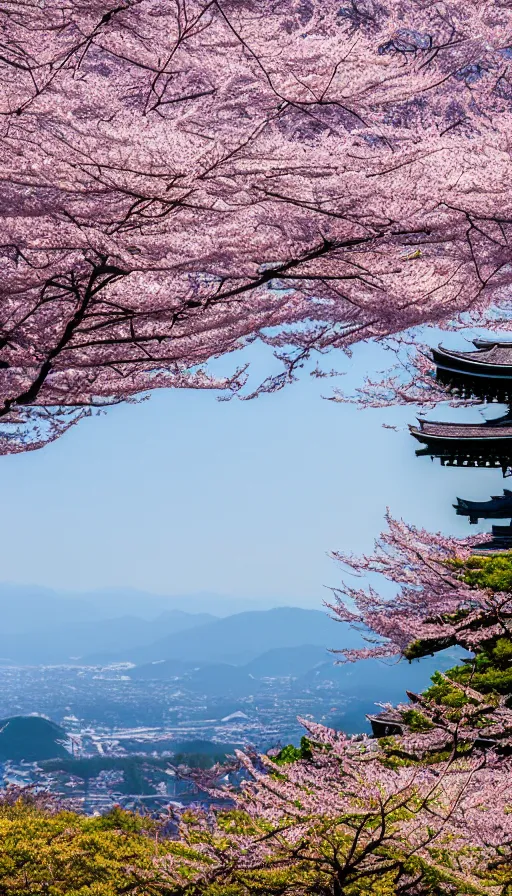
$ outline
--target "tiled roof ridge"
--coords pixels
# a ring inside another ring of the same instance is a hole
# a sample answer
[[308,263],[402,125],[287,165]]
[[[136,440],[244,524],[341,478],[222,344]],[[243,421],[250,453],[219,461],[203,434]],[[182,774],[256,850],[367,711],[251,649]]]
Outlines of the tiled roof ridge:
[[425,421],[421,422],[420,432],[426,436],[431,435],[441,437],[445,434],[452,438],[473,438],[484,439],[489,437],[500,438],[512,438],[512,419],[506,424],[495,426],[489,425],[488,423],[472,424],[463,424],[449,423],[438,421]]
[[473,351],[467,351],[455,350],[446,348],[440,343],[437,348],[437,352],[449,358],[453,358],[463,361],[476,363],[488,366],[512,366],[512,343],[490,343]]

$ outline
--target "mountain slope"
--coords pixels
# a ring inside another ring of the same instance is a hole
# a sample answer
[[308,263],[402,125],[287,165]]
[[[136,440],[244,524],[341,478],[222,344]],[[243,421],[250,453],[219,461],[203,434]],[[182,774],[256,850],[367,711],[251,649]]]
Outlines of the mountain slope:
[[[243,707],[233,702],[243,697],[258,695],[264,687],[263,678],[286,676],[292,677],[290,696],[308,697],[312,702],[328,697],[335,704],[330,715],[321,720],[326,724],[354,734],[370,728],[365,715],[380,712],[377,703],[398,703],[406,700],[406,688],[421,693],[429,684],[431,675],[438,669],[445,670],[460,662],[463,652],[456,647],[411,663],[396,658],[385,661],[375,659],[338,665],[323,647],[307,645],[301,647],[271,649],[245,665],[231,665],[224,663],[206,663],[199,665],[181,660],[171,660],[143,665],[130,670],[130,677],[135,680],[173,680],[174,687],[210,698],[216,698],[214,705],[208,704],[205,717],[218,718],[219,698],[225,697],[227,705],[231,701],[234,709]],[[234,710],[228,707],[224,715]]]
[[294,686],[299,690],[324,686],[333,682],[348,696],[360,700],[371,700],[372,704],[380,702],[390,702],[394,703],[406,700],[405,689],[415,692],[420,692],[428,686],[432,674],[437,670],[443,671],[455,665],[465,653],[460,648],[451,648],[434,655],[410,662],[393,657],[386,660],[370,659],[357,662],[337,665],[330,661],[316,666],[297,679]]
[[59,595],[50,589],[36,586],[0,583],[0,611],[2,622],[2,633],[19,633],[38,629],[39,631],[53,628],[57,619],[62,624],[71,624],[97,618],[97,614],[93,611],[86,601],[79,596],[71,600]]
[[140,663],[150,663],[158,660],[175,659],[194,661],[202,665],[206,663],[231,663],[237,665],[245,665],[263,653],[274,648],[300,647],[305,644],[325,648],[329,647],[356,646],[362,643],[361,636],[342,623],[334,624],[325,612],[299,608],[283,607],[270,610],[240,613],[181,633],[163,638],[146,647],[132,650],[127,647],[113,656],[113,660]]
[[330,658],[326,646],[319,646],[308,644],[298,646],[278,648],[273,648],[255,658],[244,667],[245,671],[256,678],[271,677],[296,677],[304,674],[318,665],[327,662],[334,663],[334,658]]
[[22,760],[33,761],[64,757],[70,757],[63,744],[67,737],[66,732],[59,726],[45,718],[34,716],[14,716],[0,721],[0,761],[12,760],[18,762]]

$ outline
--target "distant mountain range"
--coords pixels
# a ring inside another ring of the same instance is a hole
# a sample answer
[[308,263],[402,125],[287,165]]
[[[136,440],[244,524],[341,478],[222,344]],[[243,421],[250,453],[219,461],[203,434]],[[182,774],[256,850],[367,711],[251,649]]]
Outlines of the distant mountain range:
[[[248,663],[240,665],[224,663],[201,663],[183,660],[156,661],[136,666],[128,671],[133,680],[174,680],[180,677],[189,682],[192,688],[201,687],[205,684],[216,682],[220,685],[221,681],[226,685],[234,684],[242,678],[253,684],[248,687],[254,687],[254,679],[281,677],[299,677],[325,664],[331,667],[335,657],[331,658],[325,646],[303,644],[296,647],[274,648],[259,655]],[[213,688],[216,693],[225,693],[214,683]]]
[[[321,648],[307,644],[303,647],[270,650],[245,665],[237,666],[221,663],[198,666],[186,661],[170,661],[135,667],[129,672],[132,678],[140,680],[149,679],[172,680],[181,688],[209,697],[231,696],[231,705],[226,704],[226,712],[247,711],[247,705],[236,700],[258,694],[258,679],[286,674],[295,677],[293,685],[299,694],[325,688],[337,695],[342,692],[346,702],[324,723],[350,734],[368,729],[364,715],[379,712],[378,702],[398,703],[406,700],[405,688],[419,693],[428,685],[430,677],[436,669],[445,670],[460,660],[461,651],[455,648],[413,663],[372,660],[334,666],[333,659]],[[0,761],[38,761],[60,759],[72,762],[66,747],[67,733],[58,725],[40,716],[15,716],[0,721]],[[176,751],[203,752],[203,745],[172,743]],[[140,752],[142,746],[138,743],[133,747]],[[222,713],[222,706],[216,705],[216,711]]]
[[130,661],[139,664],[167,659],[192,661],[202,665],[206,663],[230,663],[235,665],[246,664],[270,649],[301,647],[307,645],[324,648],[332,646],[349,647],[362,645],[361,636],[347,625],[342,624],[334,625],[327,613],[317,610],[308,610],[300,608],[282,607],[269,610],[240,613],[168,635],[149,644],[132,649],[127,645],[111,656],[90,654],[85,658],[85,662]]
[[[345,625],[334,625],[325,611],[290,607],[245,611],[221,618],[212,614],[187,612],[174,608],[149,619],[128,613],[108,618],[94,618],[94,612],[86,602],[57,597],[51,592],[32,593],[29,589],[12,590],[0,584],[0,611],[2,622],[0,637],[0,662],[24,665],[58,664],[78,662],[85,665],[105,665],[118,662],[131,662],[139,665],[162,660],[184,661],[202,665],[209,663],[247,664],[268,651],[304,647],[318,648],[355,646],[361,644],[361,637]],[[281,654],[274,661],[287,664],[292,660]],[[277,667],[270,674],[280,674]],[[303,668],[305,659],[298,660]]]
[[[360,730],[364,714],[375,710],[376,702],[397,702],[405,699],[405,687],[418,691],[424,689],[436,668],[447,669],[457,661],[458,654],[453,651],[412,664],[374,661],[337,665],[327,648],[358,647],[363,643],[361,635],[342,623],[334,624],[326,612],[298,607],[283,607],[240,612],[220,618],[206,612],[190,612],[199,605],[190,600],[189,612],[169,605],[170,599],[132,592],[127,596],[115,595],[113,600],[67,598],[43,589],[13,588],[0,585],[0,611],[2,615],[2,630],[0,636],[0,662],[24,665],[54,664],[76,662],[86,665],[106,665],[123,662],[135,663],[129,674],[135,680],[168,680],[183,689],[212,698],[226,697],[232,702],[259,692],[264,678],[290,677],[297,692],[334,689],[344,694],[349,702],[339,723],[345,730]],[[146,617],[134,612],[147,597]],[[125,611],[110,617],[100,616],[116,607]]]
[[[307,694],[310,701],[332,692],[335,705],[324,722],[352,734],[366,727],[365,715],[378,711],[377,703],[405,701],[405,689],[421,692],[436,669],[445,670],[458,662],[462,652],[455,649],[412,663],[374,660],[338,665],[328,648],[360,647],[364,642],[361,634],[342,623],[335,624],[325,611],[287,606],[253,609],[225,614],[229,601],[214,600],[212,595],[186,598],[167,598],[135,592],[106,592],[70,597],[45,589],[0,585],[0,663],[20,665],[63,664],[107,665],[124,662],[135,664],[127,672],[134,681],[156,680],[170,683],[169,693],[179,689],[204,699],[205,718],[222,718],[240,710],[247,711],[247,698],[254,696],[254,704],[269,691],[264,679],[288,678],[286,693],[294,700]],[[67,757],[65,731],[43,717],[11,717],[0,722],[0,760],[38,760]],[[205,605],[216,609],[215,614],[204,611]]]
[[440,652],[434,656],[427,656],[418,661],[408,662],[397,657],[385,660],[373,659],[351,663],[335,664],[328,662],[309,669],[304,675],[297,679],[296,685],[300,688],[309,687],[321,687],[333,681],[342,690],[345,696],[362,701],[369,701],[373,704],[385,702],[395,703],[407,700],[405,690],[420,692],[428,686],[431,677],[436,670],[444,671],[460,662],[461,657],[469,655],[457,647]]
[[312,601],[298,599],[294,601],[268,598],[256,599],[237,598],[208,592],[185,595],[160,595],[128,588],[106,589],[89,592],[61,592],[35,585],[24,585],[0,583],[0,611],[3,632],[22,633],[31,630],[50,630],[56,625],[65,626],[69,624],[112,619],[125,616],[133,616],[147,620],[153,620],[165,613],[179,611],[194,615],[205,614],[222,617],[249,610],[263,610],[282,605],[311,606]]
[[[245,656],[244,614],[248,614],[247,624],[251,624],[266,612],[274,612],[268,601],[246,601],[213,594],[204,594],[168,597],[127,589],[109,590],[71,595],[36,586],[0,584],[0,661],[24,664],[64,663],[78,659],[96,663],[125,660],[141,663],[158,659],[178,658],[233,662],[246,661],[273,647],[294,646],[298,643],[296,626],[292,625],[291,640],[272,637],[262,621],[260,638],[255,631],[254,648],[250,657]],[[315,611],[286,607],[289,612],[312,612],[310,619],[321,619],[319,635],[325,632],[326,639],[320,641],[316,635],[311,639],[314,643],[329,644],[333,631],[321,609]],[[184,642],[182,651],[178,635],[187,629],[202,627],[205,641],[200,637]],[[229,618],[240,620],[210,633],[203,627]],[[211,637],[220,638],[217,651],[211,646]],[[237,637],[241,638],[239,656],[233,647]]]
[[289,676],[296,677],[306,674],[306,672],[326,663],[331,667],[336,659],[327,652],[326,645],[320,646],[307,643],[298,647],[274,648],[266,651],[248,663],[245,668],[249,674],[257,678]]

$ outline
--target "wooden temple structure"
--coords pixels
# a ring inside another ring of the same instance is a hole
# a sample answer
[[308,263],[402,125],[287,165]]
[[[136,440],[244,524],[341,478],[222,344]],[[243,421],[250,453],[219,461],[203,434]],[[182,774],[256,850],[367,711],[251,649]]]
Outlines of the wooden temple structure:
[[510,518],[510,525],[492,525],[492,540],[475,545],[473,553],[482,555],[504,551],[512,551],[512,491],[505,489],[502,496],[493,496],[487,501],[477,502],[457,498],[457,504],[453,505],[458,515],[468,516],[471,524],[477,523],[479,519],[497,519]]
[[512,519],[511,524],[507,526],[501,525],[492,525],[492,540],[475,545],[473,549],[473,553],[479,555],[484,555],[512,550]]
[[504,476],[512,473],[512,343],[475,338],[474,343],[475,351],[453,351],[440,346],[432,352],[436,367],[436,376],[454,394],[483,401],[498,402],[508,405],[507,413],[497,418],[479,423],[455,423],[429,420],[419,417],[417,426],[410,426],[411,433],[424,447],[417,451],[417,455],[428,455],[439,458],[442,465],[501,468]]
[[475,351],[464,352],[446,349],[440,345],[431,351],[436,365],[436,378],[452,392],[464,398],[473,398],[484,401],[510,404],[512,400],[512,342],[493,341],[485,339],[474,339]]
[[[415,453],[439,458],[442,465],[452,466],[501,468],[504,476],[512,475],[512,342],[503,342],[484,339],[474,339],[475,350],[466,352],[448,350],[440,346],[432,352],[436,367],[436,376],[453,394],[488,402],[498,402],[508,406],[507,414],[479,423],[453,423],[418,418],[418,425],[409,427],[411,434],[424,446]],[[474,501],[458,498],[453,506],[458,515],[467,516],[472,525],[483,519],[511,520],[508,525],[492,525],[491,539],[474,546],[473,552],[478,555],[487,555],[512,550],[512,490],[504,489],[503,495],[495,495],[484,501]],[[383,737],[403,734],[408,729],[400,711],[390,708],[374,715],[367,715],[374,737]],[[484,749],[499,747],[499,741],[483,737],[475,739],[475,745]],[[407,690],[408,699],[414,704],[421,698]]]
[[[409,426],[411,434],[424,446],[415,453],[439,458],[442,465],[451,466],[500,468],[505,476],[512,476],[512,343],[485,339],[474,339],[475,350],[466,352],[449,350],[440,346],[432,351],[438,377],[445,377],[451,391],[466,396],[489,401],[500,401],[509,406],[506,414],[480,423],[453,423],[418,418],[418,426]],[[492,496],[488,501],[476,502],[458,498],[454,505],[457,515],[468,515],[470,523],[475,524],[481,519],[510,520],[510,525],[492,525],[492,539],[475,546],[475,554],[512,550],[512,490],[505,489],[502,496]]]
[[512,415],[509,411],[506,415],[480,423],[455,423],[418,419],[418,426],[409,426],[411,434],[426,447],[416,452],[418,456],[425,455],[439,458],[442,465],[501,468],[504,476],[512,466]]
[[[391,708],[374,715],[367,715],[367,718],[370,723],[372,730],[372,735],[377,738],[406,734],[408,727],[399,711],[393,708]],[[500,747],[500,743],[498,738],[478,737],[474,741],[474,745],[481,749],[495,749]],[[412,704],[418,704],[420,699],[418,695],[406,690],[406,694]]]
[[512,518],[512,490],[504,489],[503,495],[497,496],[492,496],[488,501],[474,501],[463,499],[457,497],[457,503],[453,505],[457,515],[468,516],[470,524],[477,524],[480,519],[491,519]]

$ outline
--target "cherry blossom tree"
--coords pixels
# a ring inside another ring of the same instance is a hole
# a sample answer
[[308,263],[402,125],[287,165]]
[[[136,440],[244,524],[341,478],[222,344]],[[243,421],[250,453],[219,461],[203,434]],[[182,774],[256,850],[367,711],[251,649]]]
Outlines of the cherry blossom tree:
[[427,321],[441,324],[468,310],[477,316],[493,303],[503,306],[510,279],[511,173],[510,147],[512,83],[508,75],[512,17],[508,2],[453,0],[433,4],[415,0],[181,0],[6,0],[1,9],[0,194],[2,281],[0,311],[1,452],[40,446],[98,406],[108,405],[159,387],[222,388],[238,392],[244,381],[243,367],[224,379],[213,378],[204,365],[259,338],[273,347],[283,369],[259,388],[270,392],[289,382],[311,354],[344,349],[360,339],[381,338]]
[[[435,674],[432,685],[422,695],[408,693],[410,703],[383,707],[392,734],[384,738],[350,737],[302,719],[308,738],[306,750],[258,756],[240,752],[236,755],[246,775],[241,787],[211,785],[224,774],[222,767],[210,771],[204,785],[214,796],[232,799],[235,810],[186,819],[181,826],[181,844],[201,844],[198,857],[178,852],[163,861],[173,882],[188,874],[201,894],[212,884],[229,882],[248,894],[260,890],[286,894],[338,896],[345,894],[458,894],[485,893],[502,896],[510,879],[512,852],[510,752],[512,748],[512,711],[510,704],[512,593],[508,588],[512,568],[472,556],[475,539],[455,539],[426,532],[387,515],[388,529],[377,541],[372,556],[334,555],[353,575],[381,575],[400,587],[395,598],[382,598],[373,586],[337,588],[331,609],[338,619],[358,627],[371,643],[365,650],[341,650],[345,660],[392,656],[419,657],[457,643],[475,655],[445,675]],[[490,658],[498,663],[485,679]]]
[[461,540],[430,533],[393,518],[387,513],[388,529],[377,541],[373,555],[360,557],[337,554],[336,558],[356,575],[379,574],[398,585],[398,595],[386,599],[372,586],[335,589],[335,602],[329,605],[335,617],[359,628],[370,644],[366,649],[333,651],[348,661],[376,657],[402,657],[412,660],[456,645],[469,651],[462,663],[443,675],[437,672],[432,685],[423,695],[407,694],[412,703],[385,707],[386,720],[395,732],[402,733],[393,749],[401,755],[421,759],[432,752],[451,751],[456,755],[462,749],[493,746],[503,751],[512,748],[512,712],[510,706],[510,664],[512,656],[512,595],[502,569],[493,559],[472,557],[472,545],[483,536]]
[[268,757],[253,758],[243,753],[238,754],[247,776],[240,792],[222,788],[213,793],[230,797],[235,807],[229,812],[181,817],[181,842],[194,849],[187,854],[179,847],[161,862],[172,881],[178,883],[185,876],[196,884],[193,893],[208,893],[211,883],[234,885],[233,893],[322,894],[326,896],[377,894],[484,893],[500,895],[510,868],[512,831],[509,807],[512,800],[510,769],[508,761],[498,761],[490,754],[427,765],[391,765],[374,740],[349,738],[322,726],[303,721],[311,742],[311,758],[283,765]]
[[347,585],[334,589],[335,602],[328,605],[337,618],[359,628],[373,646],[356,650],[338,651],[348,660],[402,654],[411,658],[433,652],[457,644],[471,651],[496,637],[510,636],[512,619],[512,593],[475,587],[463,576],[464,562],[470,559],[473,545],[491,539],[490,535],[478,535],[461,540],[429,532],[393,518],[388,511],[386,515],[388,530],[377,539],[374,554],[358,556],[336,552],[332,557],[357,576],[377,573],[399,586],[398,594],[391,599],[384,597],[372,586],[357,588]]
[[439,755],[455,757],[477,751],[494,749],[500,754],[512,752],[512,711],[507,704],[510,697],[492,694],[485,696],[473,687],[461,684],[454,679],[455,668],[448,676],[437,672],[434,678],[435,683],[423,695],[408,693],[411,702],[393,707],[389,705],[383,706],[387,725],[399,735],[390,737],[386,749],[387,755],[396,756],[421,763]]

